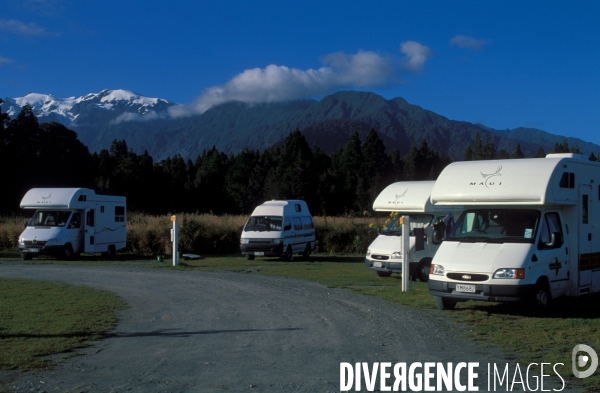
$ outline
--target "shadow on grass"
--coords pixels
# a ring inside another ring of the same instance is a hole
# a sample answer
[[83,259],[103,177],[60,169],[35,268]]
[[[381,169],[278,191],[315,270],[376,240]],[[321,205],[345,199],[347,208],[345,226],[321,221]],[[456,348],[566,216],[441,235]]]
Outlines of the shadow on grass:
[[549,307],[542,308],[531,303],[487,303],[479,302],[475,303],[471,302],[462,303],[464,306],[455,310],[468,310],[480,311],[492,314],[526,317],[545,318],[578,319],[600,319],[600,307],[597,306],[600,304],[600,293],[595,294],[587,295],[576,297],[562,297],[553,301]]

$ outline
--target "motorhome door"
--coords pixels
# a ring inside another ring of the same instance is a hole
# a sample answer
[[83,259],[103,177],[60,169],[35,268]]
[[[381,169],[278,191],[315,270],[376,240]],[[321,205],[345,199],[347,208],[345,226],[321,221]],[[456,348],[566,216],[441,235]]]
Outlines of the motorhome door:
[[600,292],[600,257],[600,249],[598,245],[599,239],[595,236],[597,233],[596,226],[594,221],[595,207],[593,203],[593,195],[591,185],[581,185],[579,188],[579,204],[578,202],[579,213],[579,287],[589,287],[589,292]]
[[85,216],[84,239],[84,252],[90,252],[92,253],[96,251],[95,248],[94,238],[95,236],[95,209],[85,209]]

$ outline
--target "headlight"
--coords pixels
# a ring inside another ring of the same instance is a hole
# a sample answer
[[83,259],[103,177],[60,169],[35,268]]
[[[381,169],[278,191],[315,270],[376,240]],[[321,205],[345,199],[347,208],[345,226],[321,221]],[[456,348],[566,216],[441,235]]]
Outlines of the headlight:
[[46,245],[51,246],[57,245],[59,244],[58,239],[51,239],[47,241]]
[[274,244],[283,244],[283,239],[272,239],[271,243]]
[[498,270],[493,274],[493,278],[498,279],[523,279],[524,277],[524,271],[526,270],[519,268],[502,268]]
[[430,267],[430,274],[439,275],[444,275],[444,269],[442,265],[432,264]]
[[392,252],[391,259],[401,259],[403,258],[402,253],[401,251],[398,251],[393,253]]
[[22,238],[20,236],[18,239],[18,244],[20,245],[24,245],[24,242]]
[[240,244],[247,244],[249,243],[249,239],[247,238],[241,238],[240,240]]
[[371,254],[371,250],[369,249],[368,249],[366,255],[368,258]]

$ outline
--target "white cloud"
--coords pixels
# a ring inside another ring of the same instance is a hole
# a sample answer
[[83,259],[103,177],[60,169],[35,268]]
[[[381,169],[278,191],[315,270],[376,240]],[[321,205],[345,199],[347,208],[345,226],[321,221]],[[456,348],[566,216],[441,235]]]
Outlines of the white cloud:
[[171,107],[169,112],[173,117],[201,114],[213,106],[232,101],[254,104],[259,103],[281,102],[317,96],[330,93],[338,89],[355,87],[366,88],[391,86],[400,83],[399,76],[403,68],[410,72],[420,72],[431,53],[430,49],[416,42],[402,43],[401,50],[407,59],[399,60],[389,55],[383,55],[370,51],[360,51],[354,55],[341,52],[332,53],[321,58],[323,66],[317,69],[302,70],[285,66],[271,64],[264,68],[257,68],[245,70],[226,83],[208,88],[191,104]]
[[463,35],[456,35],[449,41],[450,45],[455,45],[461,48],[469,49],[477,51],[482,49],[484,45],[491,43],[491,40],[481,39],[477,39],[469,36]]
[[14,61],[11,59],[0,56],[0,65],[12,63]]
[[17,34],[27,36],[38,36],[51,35],[54,33],[49,33],[45,28],[37,26],[35,23],[31,23],[27,24],[23,22],[17,20],[7,19],[0,19],[0,30],[6,31]]
[[144,114],[130,113],[124,113],[120,115],[115,119],[108,124],[115,125],[124,122],[133,121],[137,121],[142,122],[159,119],[163,119],[167,117],[167,115],[163,113],[159,113],[151,111]]
[[430,48],[417,42],[413,41],[406,41],[401,43],[400,47],[400,51],[408,57],[404,60],[405,66],[410,70],[417,73],[421,72],[426,62],[429,58],[433,56],[433,53]]

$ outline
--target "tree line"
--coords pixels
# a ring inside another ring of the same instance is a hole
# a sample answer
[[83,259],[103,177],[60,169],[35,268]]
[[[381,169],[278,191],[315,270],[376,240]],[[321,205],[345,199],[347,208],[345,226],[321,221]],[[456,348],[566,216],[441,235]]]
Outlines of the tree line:
[[[191,212],[222,214],[249,214],[256,205],[271,199],[304,199],[313,214],[339,215],[344,214],[370,214],[373,201],[382,189],[395,181],[436,179],[443,168],[454,160],[444,153],[431,150],[423,139],[418,146],[414,141],[408,152],[402,156],[397,150],[387,151],[375,130],[370,130],[362,143],[357,131],[353,131],[348,142],[329,155],[316,146],[311,148],[300,131],[291,132],[281,144],[261,151],[245,149],[238,153],[228,155],[213,148],[202,152],[193,160],[178,155],[156,162],[148,153],[138,154],[128,147],[125,140],[114,140],[109,148],[93,154],[79,141],[75,132],[56,122],[39,124],[30,106],[26,104],[14,119],[0,112],[0,176],[3,186],[0,209],[3,213],[19,211],[19,201],[27,190],[34,187],[89,187],[101,194],[127,196],[128,209],[155,214]],[[467,147],[463,160],[504,158],[505,153],[496,151],[489,138],[484,145],[478,133],[473,144]],[[506,157],[523,158],[518,145],[516,150]],[[566,141],[555,149],[564,149]]]

